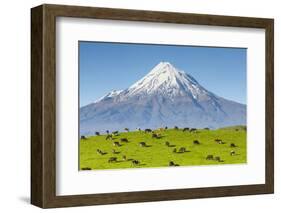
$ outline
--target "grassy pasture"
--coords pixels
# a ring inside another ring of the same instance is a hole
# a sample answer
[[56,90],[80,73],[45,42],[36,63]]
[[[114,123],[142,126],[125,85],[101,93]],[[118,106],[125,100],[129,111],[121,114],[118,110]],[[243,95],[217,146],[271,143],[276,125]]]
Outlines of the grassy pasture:
[[[112,140],[106,140],[106,135],[94,136],[89,137],[80,140],[80,170],[87,168],[94,170],[132,168],[163,167],[169,166],[169,162],[172,161],[180,166],[210,165],[233,164],[237,164],[246,163],[246,132],[244,127],[229,127],[227,128],[212,130],[200,130],[196,133],[188,132],[183,132],[182,129],[177,130],[173,129],[169,129],[155,132],[160,133],[162,137],[158,139],[156,138],[152,138],[152,133],[146,133],[143,131],[121,132],[118,136],[114,136]],[[207,155],[211,155],[220,157],[221,161],[209,160],[206,159]],[[183,153],[174,153],[173,151],[176,147],[177,151],[181,147],[185,147],[187,151]],[[108,163],[109,157],[117,157],[117,162]],[[137,165],[132,165],[132,159],[138,160],[141,164]],[[224,144],[219,144],[214,141],[217,138],[222,140]],[[146,147],[142,147],[138,144],[141,142],[145,142],[148,146]],[[114,141],[121,143],[120,147],[113,146]],[[120,142],[120,138],[127,138],[129,142]],[[198,140],[201,144],[197,145],[192,144],[194,140]],[[96,152],[99,148],[104,154],[102,155]],[[230,143],[234,143],[237,147],[230,147]],[[170,147],[165,145],[166,140],[170,143]],[[235,154],[231,156],[230,152],[235,150]],[[126,161],[121,158],[125,155],[127,159]],[[116,153],[111,152],[115,148]]]

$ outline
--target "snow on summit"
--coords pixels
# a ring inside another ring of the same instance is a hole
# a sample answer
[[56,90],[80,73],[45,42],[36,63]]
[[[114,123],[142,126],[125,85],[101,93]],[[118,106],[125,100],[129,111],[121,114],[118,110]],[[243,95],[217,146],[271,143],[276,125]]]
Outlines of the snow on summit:
[[121,91],[114,91],[104,96],[95,102],[104,100],[110,97],[115,97],[121,100],[130,98],[136,96],[140,97],[142,96],[144,97],[148,95],[155,95],[155,94],[163,96],[167,98],[172,98],[180,96],[187,96],[192,99],[202,99],[207,98],[214,95],[201,86],[193,77],[178,69],[174,67],[171,63],[167,62],[160,62],[146,75],[141,79],[132,85],[128,89]]
[[128,94],[132,95],[137,94],[145,93],[149,94],[156,93],[165,95],[171,97],[177,96],[192,95],[193,98],[197,99],[201,95],[208,93],[208,91],[198,84],[198,82],[192,77],[184,72],[177,69],[171,63],[167,62],[161,62],[153,68],[148,74],[131,86],[128,90]]

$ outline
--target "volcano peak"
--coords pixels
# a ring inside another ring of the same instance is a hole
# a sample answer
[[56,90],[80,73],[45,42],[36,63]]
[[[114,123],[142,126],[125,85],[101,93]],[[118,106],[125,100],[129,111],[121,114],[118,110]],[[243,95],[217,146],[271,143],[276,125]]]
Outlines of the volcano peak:
[[194,78],[182,71],[173,66],[170,62],[160,62],[145,76],[141,79],[128,88],[127,95],[148,95],[155,94],[162,95],[166,97],[186,96],[197,99],[200,96],[205,95],[209,92],[202,87]]

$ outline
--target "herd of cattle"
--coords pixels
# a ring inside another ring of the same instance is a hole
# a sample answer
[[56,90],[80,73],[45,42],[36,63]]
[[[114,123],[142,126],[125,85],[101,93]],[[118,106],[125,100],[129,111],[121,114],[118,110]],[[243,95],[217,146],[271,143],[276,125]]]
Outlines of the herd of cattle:
[[[126,138],[120,138],[119,141],[113,141],[117,139],[115,137],[120,135],[118,131],[113,131],[111,134],[107,129],[106,134],[106,140],[112,140],[112,144],[113,148],[122,146],[125,143],[129,143],[129,140]],[[115,163],[120,162],[131,161],[132,165],[133,166],[137,166],[141,165],[141,164],[140,160],[132,159],[126,157],[128,156],[124,155],[123,155],[121,160],[116,157],[111,157],[108,159],[108,163]],[[146,129],[142,130],[138,127],[138,131],[143,131],[146,133],[151,134],[151,138],[159,139],[162,138],[161,132],[166,130],[169,128],[167,127],[163,128],[161,128],[154,130],[150,129]],[[176,126],[175,125],[174,129],[180,131],[194,133],[198,133],[199,131],[198,129],[194,128],[185,128],[181,129]],[[211,154],[207,155],[205,159],[207,160],[211,160],[219,162],[223,162],[223,161],[220,156],[215,156]],[[185,147],[181,147],[177,148],[173,148],[173,153],[180,153],[191,152]],[[145,142],[140,142],[138,143],[140,147],[149,147],[152,145],[150,145]],[[103,151],[99,149],[96,150],[96,151],[98,155],[105,155],[109,153]],[[222,139],[217,138],[213,141],[218,144],[225,144]],[[168,141],[166,141],[164,145],[168,147],[177,147]],[[179,166],[179,164],[172,162],[174,161],[169,161],[167,166]],[[198,140],[193,140],[193,145],[199,145],[202,143]],[[118,154],[121,152],[119,152],[114,149],[112,149],[112,154]],[[233,150],[230,151],[230,156],[233,156],[237,153]],[[87,140],[86,136],[82,135],[80,139],[81,139],[81,141]],[[233,143],[231,143],[230,146],[232,148],[238,147]],[[84,170],[91,170],[91,168],[85,167],[80,169]],[[97,136],[101,136],[100,132],[95,132],[96,137]],[[129,128],[127,128],[123,129],[127,132],[129,132]],[[209,130],[209,128],[204,128],[204,130]]]

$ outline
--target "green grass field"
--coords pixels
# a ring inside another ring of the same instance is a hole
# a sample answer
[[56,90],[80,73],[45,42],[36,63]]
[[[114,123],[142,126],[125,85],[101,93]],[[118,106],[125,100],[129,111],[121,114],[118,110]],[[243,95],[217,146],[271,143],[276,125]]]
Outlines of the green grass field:
[[[244,126],[237,126],[213,130],[200,130],[196,133],[184,132],[181,130],[169,129],[155,132],[160,133],[162,137],[158,139],[156,138],[152,138],[152,133],[146,133],[143,131],[121,132],[118,136],[114,136],[112,140],[106,140],[106,135],[88,137],[80,140],[80,170],[96,170],[111,169],[132,168],[165,167],[169,166],[169,162],[172,161],[180,166],[209,165],[234,164],[239,164],[246,163],[246,131]],[[211,160],[206,159],[207,155],[211,155],[220,157],[221,161]],[[185,147],[187,151],[183,153],[176,153],[172,151],[176,148],[177,150],[181,147]],[[109,163],[108,160],[112,157],[117,157],[117,161]],[[132,165],[132,159],[140,161],[139,165]],[[118,141],[121,145],[120,147],[113,146],[113,142]],[[141,142],[145,142],[148,147],[142,147],[138,144]],[[129,142],[120,142],[120,138],[127,138]],[[222,139],[223,143],[219,144],[214,141],[216,139]],[[201,143],[199,145],[193,144],[193,140],[197,140]],[[170,142],[171,147],[165,146],[166,141]],[[237,147],[230,147],[230,143],[234,143]],[[235,151],[235,155],[230,155],[230,151]],[[98,154],[97,149],[101,150],[103,154]],[[123,160],[124,155],[126,156],[127,160]],[[116,153],[111,152],[114,149]]]

